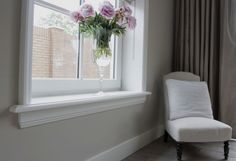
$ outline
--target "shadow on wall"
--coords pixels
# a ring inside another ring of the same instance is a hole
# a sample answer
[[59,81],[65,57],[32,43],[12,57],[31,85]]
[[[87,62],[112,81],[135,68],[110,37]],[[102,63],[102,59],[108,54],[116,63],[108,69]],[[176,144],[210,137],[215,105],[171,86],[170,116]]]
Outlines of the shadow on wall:
[[0,118],[0,122],[4,122],[2,121],[1,120],[8,120],[8,121],[12,127],[13,125],[14,128],[18,128],[19,129],[20,128],[18,122],[18,115],[10,113],[8,108],[0,112]]

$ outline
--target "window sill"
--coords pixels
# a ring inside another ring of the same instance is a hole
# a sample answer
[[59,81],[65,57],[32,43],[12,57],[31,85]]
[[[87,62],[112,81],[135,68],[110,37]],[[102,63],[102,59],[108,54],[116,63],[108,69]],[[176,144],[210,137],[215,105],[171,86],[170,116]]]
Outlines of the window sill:
[[72,118],[102,112],[116,109],[133,105],[142,104],[146,101],[146,96],[150,95],[150,92],[142,92],[120,91],[115,92],[109,92],[102,95],[95,94],[75,95],[62,96],[52,97],[47,97],[37,98],[33,99],[31,104],[25,105],[16,105],[10,108],[11,112],[19,114],[19,124],[21,128],[24,128],[43,124]]

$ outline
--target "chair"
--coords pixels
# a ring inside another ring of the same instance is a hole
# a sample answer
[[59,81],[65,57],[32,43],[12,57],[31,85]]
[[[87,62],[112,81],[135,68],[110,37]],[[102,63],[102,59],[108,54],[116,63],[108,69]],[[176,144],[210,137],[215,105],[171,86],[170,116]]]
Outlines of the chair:
[[232,128],[225,124],[215,120],[213,118],[211,103],[207,85],[205,82],[200,82],[200,77],[195,75],[191,73],[183,72],[175,72],[164,76],[164,84],[165,106],[166,106],[165,110],[166,116],[164,141],[167,142],[168,136],[170,136],[176,141],[177,145],[177,160],[179,161],[182,159],[183,143],[189,143],[220,142],[224,142],[224,156],[226,160],[228,159],[229,147],[229,141],[232,137]]

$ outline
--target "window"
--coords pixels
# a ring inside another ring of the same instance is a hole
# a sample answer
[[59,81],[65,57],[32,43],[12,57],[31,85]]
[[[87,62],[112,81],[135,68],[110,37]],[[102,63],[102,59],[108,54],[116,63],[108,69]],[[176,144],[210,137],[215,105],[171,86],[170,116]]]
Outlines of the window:
[[[146,100],[146,96],[152,94],[146,91],[146,76],[148,36],[148,8],[149,1],[140,0],[136,0],[132,2],[131,6],[138,21],[137,27],[132,31],[127,32],[121,39],[114,38],[112,42],[114,59],[113,63],[107,71],[107,78],[103,86],[107,90],[112,91],[104,95],[99,95],[93,94],[98,89],[99,83],[94,74],[87,74],[83,66],[90,63],[84,55],[89,51],[83,44],[92,45],[91,40],[83,37],[78,33],[77,27],[67,29],[67,25],[72,26],[77,25],[70,22],[68,11],[82,3],[78,0],[68,0],[64,1],[54,0],[24,0],[22,3],[22,16],[20,50],[19,90],[19,104],[11,107],[10,111],[18,114],[19,124],[21,128],[34,126],[56,121],[107,111],[139,104],[143,104]],[[55,14],[67,24],[63,27],[60,23],[56,25],[40,19],[40,15],[46,15]],[[56,42],[49,43],[52,36],[48,34],[53,31],[54,36],[61,35],[56,38]],[[36,41],[35,37],[41,34],[41,30],[45,34],[40,36],[44,43]],[[43,47],[41,52],[36,50],[40,43]],[[97,3],[101,0],[86,0],[88,2]],[[66,63],[65,56],[69,56],[70,63]],[[52,50],[46,48],[51,48],[53,44],[58,46]],[[48,63],[45,58],[54,57]],[[54,75],[50,73],[53,68],[55,70]],[[66,51],[67,47],[72,50]],[[112,2],[116,4],[118,0]],[[42,63],[37,63],[40,59]],[[39,70],[45,67],[45,70]],[[64,55],[67,51],[68,55]],[[38,74],[36,69],[39,69]]]
[[[33,26],[32,49],[32,94],[34,97],[51,95],[58,95],[78,93],[84,93],[95,92],[99,89],[98,84],[98,80],[99,78],[97,65],[93,61],[92,46],[93,48],[93,39],[89,37],[85,37],[79,33],[79,26],[72,21],[69,13],[79,7],[80,4],[87,2],[93,5],[96,9],[103,0],[71,0],[67,1],[49,0],[34,0],[33,9]],[[112,36],[111,44],[110,44],[113,54],[112,62],[110,64],[105,70],[104,90],[119,90],[120,86],[119,67],[120,63],[118,60],[121,54],[118,50],[119,42],[118,38]],[[108,0],[115,6],[117,6],[118,0]]]

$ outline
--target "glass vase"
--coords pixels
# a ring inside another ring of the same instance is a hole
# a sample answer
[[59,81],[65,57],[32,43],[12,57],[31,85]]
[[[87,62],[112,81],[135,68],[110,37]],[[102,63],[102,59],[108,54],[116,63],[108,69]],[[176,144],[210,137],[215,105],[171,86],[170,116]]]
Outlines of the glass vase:
[[93,55],[94,61],[96,64],[98,68],[99,80],[99,90],[98,94],[100,95],[104,94],[103,89],[103,85],[104,77],[106,69],[110,64],[111,60],[111,51],[110,47],[109,42],[101,47],[99,44],[98,40],[94,39],[93,50]]

